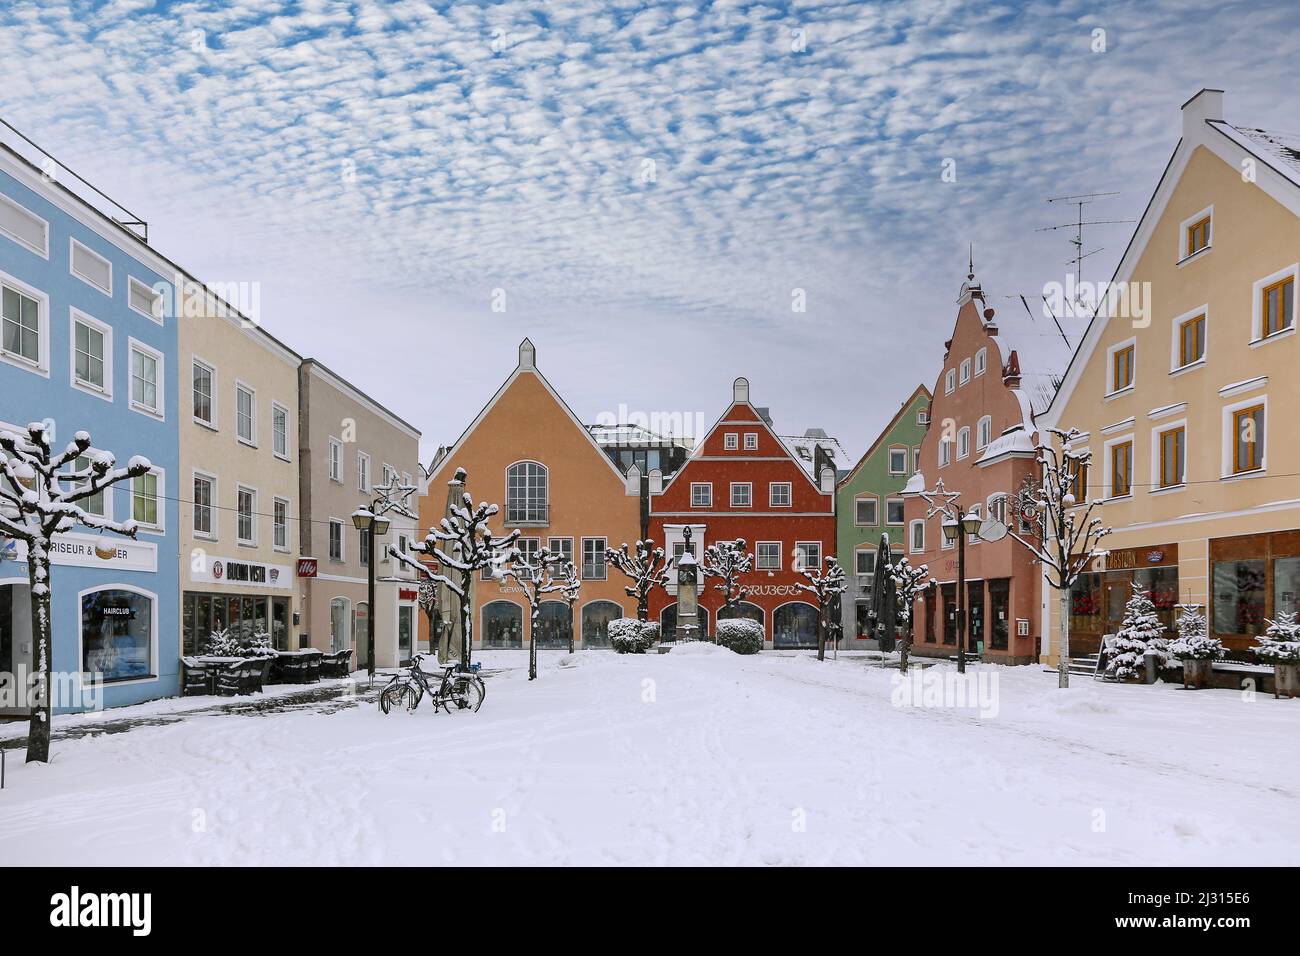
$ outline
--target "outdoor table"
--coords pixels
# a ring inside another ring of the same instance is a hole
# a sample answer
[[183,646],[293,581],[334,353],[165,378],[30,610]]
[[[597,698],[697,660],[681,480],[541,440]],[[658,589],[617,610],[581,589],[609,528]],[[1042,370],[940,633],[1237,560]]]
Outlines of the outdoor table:
[[247,658],[237,657],[205,656],[198,656],[196,660],[204,665],[209,685],[209,692],[215,695],[218,675],[222,667],[235,663],[242,663]]
[[320,655],[324,652],[310,648],[306,648],[295,650],[277,650],[275,653],[277,661],[274,671],[276,682],[279,683],[282,676],[280,666],[280,662],[286,659],[292,659],[312,655]]

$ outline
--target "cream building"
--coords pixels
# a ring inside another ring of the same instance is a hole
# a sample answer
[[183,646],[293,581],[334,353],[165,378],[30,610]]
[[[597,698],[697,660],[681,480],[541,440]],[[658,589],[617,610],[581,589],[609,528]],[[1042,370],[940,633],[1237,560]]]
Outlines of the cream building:
[[213,630],[227,626],[252,634],[265,631],[279,649],[297,648],[300,610],[294,576],[299,534],[297,440],[299,355],[211,294],[190,297],[179,321],[180,405],[181,654],[202,653]]
[[[365,539],[352,523],[352,513],[378,498],[378,487],[393,482],[414,488],[419,470],[419,431],[314,359],[305,359],[298,370],[299,422],[299,494],[303,517],[298,542],[307,565],[298,579],[304,643],[327,652],[354,648],[353,668],[366,666],[367,629],[371,626]],[[388,545],[406,549],[415,533],[415,522],[390,511],[391,527],[387,535],[375,541],[376,567],[375,664],[380,667],[393,667],[416,650],[418,619],[416,584],[412,574],[386,556]],[[406,501],[413,514],[420,506],[414,492]]]
[[[1073,593],[1070,653],[1095,651],[1101,635],[1114,632],[1134,583],[1150,590],[1164,620],[1173,622],[1176,601],[1203,605],[1212,632],[1240,657],[1276,614],[1295,610],[1300,576],[1300,448],[1292,416],[1300,406],[1300,339],[1296,336],[1300,253],[1300,138],[1229,124],[1223,120],[1223,92],[1204,89],[1182,107],[1182,137],[1115,273],[1121,289],[1140,292],[1149,310],[1123,309],[1123,298],[1093,320],[1047,415],[1048,423],[1085,432],[1077,444],[1093,453],[1086,495],[1104,502],[1099,514],[1115,531],[1104,543],[1110,553]],[[1057,601],[1044,589],[1043,659],[1056,661]]]

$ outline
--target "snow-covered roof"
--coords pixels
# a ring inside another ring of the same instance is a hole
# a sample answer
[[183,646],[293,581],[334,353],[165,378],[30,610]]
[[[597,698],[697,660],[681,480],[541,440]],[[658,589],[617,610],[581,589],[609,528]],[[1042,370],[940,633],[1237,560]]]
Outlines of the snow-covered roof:
[[627,423],[599,424],[586,426],[592,436],[600,447],[612,446],[636,448],[643,447],[680,447],[688,449],[692,447],[692,439],[685,437],[666,437],[639,425]]
[[916,471],[909,479],[902,491],[902,495],[911,495],[918,494],[926,489],[926,482],[923,472]]
[[1022,427],[1018,427],[1002,434],[992,440],[986,447],[980,458],[976,460],[976,465],[986,465],[1009,455],[1018,454],[1037,455],[1037,449],[1028,430]]
[[1237,127],[1216,120],[1213,125],[1248,150],[1265,159],[1281,173],[1300,186],[1300,134],[1272,131],[1255,128]]
[[808,428],[802,436],[793,436],[777,435],[793,457],[809,475],[816,479],[814,472],[815,450],[817,446],[821,446],[831,460],[831,464],[837,471],[852,463],[841,443],[836,439],[828,436],[824,430],[819,428]]

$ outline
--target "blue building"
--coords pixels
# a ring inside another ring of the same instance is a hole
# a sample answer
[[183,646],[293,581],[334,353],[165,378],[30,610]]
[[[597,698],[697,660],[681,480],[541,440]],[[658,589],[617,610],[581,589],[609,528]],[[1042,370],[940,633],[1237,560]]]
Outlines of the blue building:
[[[133,516],[141,524],[137,540],[84,529],[56,538],[52,576],[53,663],[57,711],[121,705],[178,694],[179,572],[177,491],[185,487],[179,464],[178,395],[178,333],[171,289],[175,270],[132,229],[118,223],[135,219],[66,171],[43,165],[11,137],[0,149],[0,428],[23,432],[28,422],[48,420],[59,448],[81,429],[90,433],[93,447],[113,453],[121,466],[137,454],[149,458],[154,473],[116,486],[82,504],[119,522]],[[13,683],[33,667],[25,546],[0,536],[0,679]],[[102,674],[101,684],[69,693],[92,673]],[[0,693],[0,713],[15,713],[13,695]]]

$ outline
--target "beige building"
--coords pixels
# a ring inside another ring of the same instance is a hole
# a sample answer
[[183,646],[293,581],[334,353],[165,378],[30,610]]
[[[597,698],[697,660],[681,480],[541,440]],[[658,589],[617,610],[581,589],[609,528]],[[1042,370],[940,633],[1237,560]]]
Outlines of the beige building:
[[[1085,432],[1076,445],[1093,453],[1085,494],[1104,502],[1099,514],[1115,532],[1103,542],[1110,552],[1074,590],[1071,612],[1071,654],[1095,651],[1103,634],[1114,634],[1134,584],[1149,590],[1164,621],[1172,623],[1178,601],[1203,605],[1213,634],[1241,657],[1275,615],[1295,610],[1300,578],[1300,448],[1292,415],[1300,405],[1300,340],[1297,336],[1297,287],[1300,283],[1300,138],[1224,122],[1222,91],[1202,90],[1182,107],[1182,137],[1115,273],[1128,297],[1094,318],[1047,415],[1050,424]],[[1057,603],[1044,588],[1043,659],[1056,661]],[[1132,309],[1134,291],[1149,308]]]
[[[327,651],[354,648],[353,667],[366,666],[367,629],[371,626],[365,536],[353,526],[352,514],[379,498],[378,488],[387,485],[415,486],[419,468],[419,431],[315,360],[307,358],[298,369],[299,426],[298,437],[300,507],[303,518],[298,539],[303,563],[298,580],[303,644]],[[416,648],[418,622],[416,584],[411,573],[385,556],[389,545],[405,549],[415,535],[415,521],[389,511],[392,526],[386,536],[376,540],[375,661],[378,667],[394,666]],[[414,492],[405,501],[413,514],[420,506]]]
[[299,607],[294,575],[299,533],[297,440],[299,356],[215,296],[192,297],[179,323],[180,375],[180,509],[181,654],[203,653],[210,635],[219,628],[231,628],[250,636],[264,631],[279,649],[297,648]]

